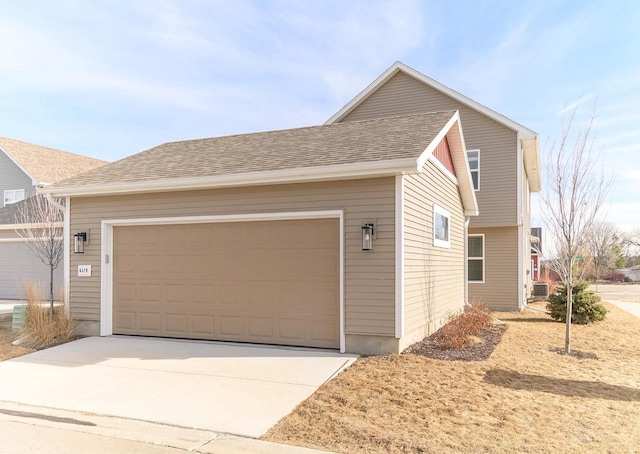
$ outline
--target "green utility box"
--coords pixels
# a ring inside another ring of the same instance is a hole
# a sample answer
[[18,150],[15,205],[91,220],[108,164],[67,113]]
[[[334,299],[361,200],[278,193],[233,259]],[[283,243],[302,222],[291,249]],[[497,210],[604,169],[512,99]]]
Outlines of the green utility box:
[[24,326],[26,320],[27,308],[28,307],[25,303],[21,305],[16,305],[13,307],[12,328],[12,332],[18,332],[22,330]]

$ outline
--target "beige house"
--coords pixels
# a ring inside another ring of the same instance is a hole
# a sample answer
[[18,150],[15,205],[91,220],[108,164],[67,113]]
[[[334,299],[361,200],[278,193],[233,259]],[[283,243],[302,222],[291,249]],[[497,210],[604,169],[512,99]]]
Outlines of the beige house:
[[168,143],[43,189],[43,193],[66,198],[65,232],[69,310],[85,333],[96,335],[127,334],[321,347],[359,353],[396,353],[440,327],[451,313],[461,310],[465,301],[465,224],[479,213],[458,110],[449,108],[435,112],[352,121],[305,128]]
[[532,290],[530,227],[530,193],[540,191],[540,159],[537,133],[451,89],[399,62],[392,66],[330,119],[325,124],[335,124],[401,115],[456,109],[460,115],[474,187],[480,214],[469,221],[468,260],[469,301],[482,300],[495,310],[521,310]]

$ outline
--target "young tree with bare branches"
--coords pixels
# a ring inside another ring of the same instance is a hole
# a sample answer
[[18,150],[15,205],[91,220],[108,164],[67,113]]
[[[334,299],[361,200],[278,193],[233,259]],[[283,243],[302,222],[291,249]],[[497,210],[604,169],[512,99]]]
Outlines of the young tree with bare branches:
[[24,239],[28,248],[50,269],[50,283],[49,287],[50,305],[50,310],[53,314],[54,292],[54,271],[63,260],[64,250],[63,227],[63,213],[61,209],[40,195],[35,195],[20,203],[16,217],[16,223],[22,226],[17,232],[20,237]]
[[548,233],[553,237],[555,245],[555,260],[549,260],[549,265],[557,274],[567,289],[567,305],[565,350],[567,354],[571,353],[571,335],[572,293],[575,282],[574,267],[581,251],[586,247],[588,231],[596,221],[612,182],[612,177],[605,174],[601,163],[601,154],[594,151],[593,125],[595,118],[595,109],[585,125],[576,132],[578,106],[563,124],[561,137],[559,143],[553,143],[547,148],[546,178],[547,182],[545,190],[541,196],[543,215]]

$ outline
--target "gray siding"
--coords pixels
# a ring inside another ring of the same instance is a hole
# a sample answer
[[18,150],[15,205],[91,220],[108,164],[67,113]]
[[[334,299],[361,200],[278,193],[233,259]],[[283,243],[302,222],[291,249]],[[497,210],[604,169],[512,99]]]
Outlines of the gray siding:
[[0,208],[4,206],[4,190],[25,189],[25,199],[35,193],[35,188],[32,184],[31,178],[24,173],[3,151],[0,151],[0,197],[3,197],[0,201]]
[[469,302],[478,301],[486,303],[492,310],[509,311],[519,310],[518,291],[518,227],[506,227],[502,228],[469,228],[469,234],[485,234],[485,270],[484,283],[469,282]]
[[[17,234],[13,231],[0,230],[0,299],[24,299],[24,281],[30,281],[40,285],[45,293],[45,298],[49,298],[50,269],[28,248],[25,242],[20,240]],[[63,281],[63,268],[62,263],[54,272],[54,298],[59,299]]]
[[478,217],[471,218],[471,227],[490,226],[514,226],[518,224],[517,213],[517,133],[512,130],[404,73],[400,72],[347,115],[342,121],[352,121],[405,114],[449,110],[459,110],[467,149],[480,149],[480,191],[476,192],[480,213]]
[[[464,214],[458,187],[428,160],[422,174],[405,176],[404,229],[405,263],[404,267],[405,323],[405,335],[402,340],[401,349],[434,332],[446,322],[448,316],[463,309],[464,301],[464,269],[465,265]],[[450,248],[434,247],[434,204],[450,212]]]
[[[84,255],[71,254],[70,272],[71,300],[71,314],[76,319],[98,321],[100,316],[100,235],[101,221],[107,219],[189,216],[331,210],[345,210],[345,334],[394,336],[395,330],[395,178],[360,179],[359,180],[222,189],[101,197],[75,198],[71,199],[71,232],[89,231],[89,242]],[[373,252],[361,251],[361,227],[364,219],[376,219],[376,238]],[[92,264],[92,278],[78,278],[75,271],[80,264]]]

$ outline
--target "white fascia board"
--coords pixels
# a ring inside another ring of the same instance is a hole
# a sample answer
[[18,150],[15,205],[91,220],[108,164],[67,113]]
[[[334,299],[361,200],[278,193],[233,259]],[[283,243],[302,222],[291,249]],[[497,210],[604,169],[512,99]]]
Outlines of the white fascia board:
[[462,130],[459,112],[456,111],[451,118],[417,160],[418,171],[422,172],[424,164],[433,154],[433,152],[440,142],[446,137],[448,141],[454,167],[456,171],[456,176],[451,175],[454,179],[459,188],[466,216],[476,216],[479,214],[477,201],[466,154],[466,147]]
[[[457,110],[451,118],[433,140],[417,160],[417,167],[419,172],[422,172],[423,167],[427,160],[431,160],[459,187],[465,211],[465,216],[477,216],[479,212],[467,157],[466,150],[459,112]],[[445,137],[448,139],[449,146],[454,166],[456,173],[459,177],[453,175],[432,156],[435,149]]]
[[411,157],[403,159],[344,164],[338,165],[288,169],[272,171],[239,173],[212,176],[129,182],[110,183],[94,185],[61,187],[51,186],[37,189],[38,194],[51,194],[55,197],[67,197],[118,194],[126,194],[219,188],[230,187],[293,183],[388,176],[411,172],[416,173],[416,159]]
[[33,186],[37,186],[39,184],[38,180],[19,163],[13,156],[2,147],[0,145],[0,150],[23,172],[32,180],[32,184]]
[[531,193],[532,192],[539,192],[541,189],[541,167],[539,147],[539,138],[537,134],[534,138],[529,138],[521,139],[521,145],[523,152],[524,167],[525,167]]
[[[32,229],[36,229],[43,228],[43,225],[38,223],[32,223],[28,224],[8,224],[0,225],[0,230],[17,230]],[[64,222],[53,223],[53,227],[60,228],[64,227]]]
[[535,132],[499,113],[477,102],[404,64],[400,62],[396,62],[372,83],[326,122],[325,124],[332,124],[340,121],[354,109],[378,89],[383,84],[400,71],[405,73],[450,97],[515,131],[520,132],[524,138],[532,138],[538,135]]
[[459,112],[457,110],[441,130],[435,137],[421,155],[418,159],[417,166],[419,170],[421,170],[429,157],[431,156],[441,141],[445,138],[447,134],[454,124],[460,120]]

